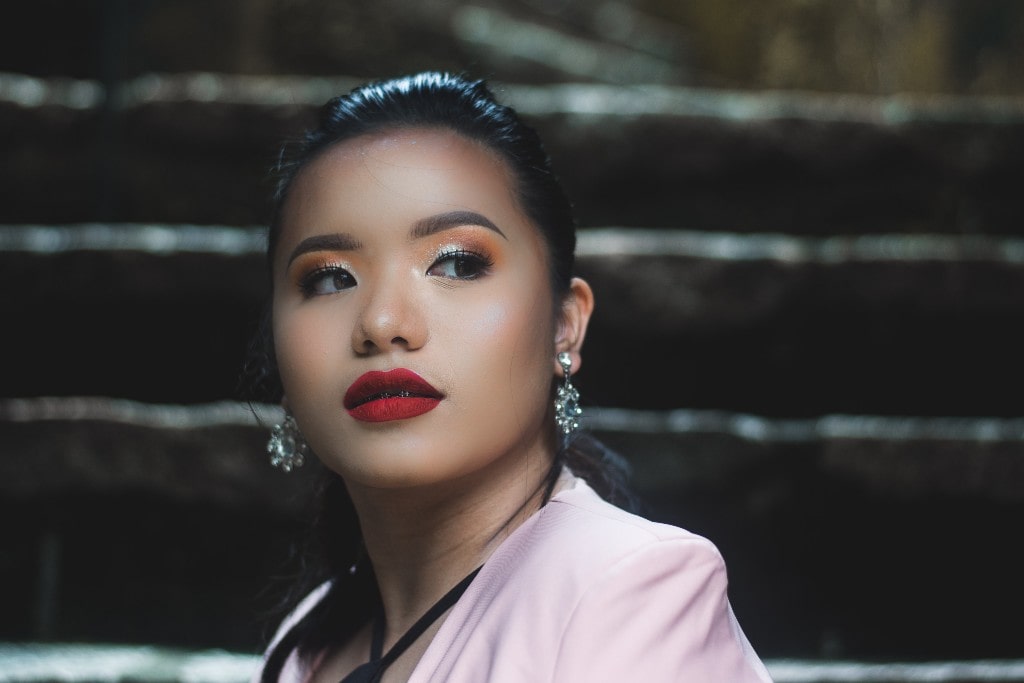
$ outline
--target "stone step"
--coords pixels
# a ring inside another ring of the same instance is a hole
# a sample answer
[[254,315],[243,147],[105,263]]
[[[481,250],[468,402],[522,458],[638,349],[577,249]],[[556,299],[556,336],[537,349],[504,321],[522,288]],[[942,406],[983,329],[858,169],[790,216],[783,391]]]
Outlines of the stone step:
[[869,91],[1021,92],[1019,14],[1015,3],[930,3],[900,7],[843,2],[819,10],[800,0],[775,0],[756,4],[738,21],[730,9],[714,2],[683,6],[671,0],[625,0],[605,1],[486,0],[410,3],[405,0],[352,0],[342,3],[257,0],[185,5],[167,0],[116,5],[96,0],[68,4],[59,0],[37,0],[20,11],[17,24],[0,26],[0,68],[36,74],[115,78],[134,76],[148,71],[174,72],[198,68],[241,73],[361,74],[375,76],[418,70],[426,65],[532,82],[578,80],[618,83],[658,82]]
[[[215,650],[178,650],[153,646],[52,643],[0,643],[0,683],[47,683],[58,679],[64,683],[115,683],[126,679],[146,683],[243,683],[248,682],[259,663],[259,655]],[[876,662],[769,659],[765,663],[775,683],[983,683],[990,681],[1005,683],[1024,683],[1024,662],[1018,660],[994,661]]]
[[[1024,418],[977,418],[829,415],[808,419],[784,419],[708,410],[649,411],[589,406],[583,426],[630,461],[633,483],[647,498],[661,498],[686,488],[723,485],[739,470],[758,461],[813,455],[823,468],[881,494],[914,497],[937,495],[979,496],[1010,503],[1024,503]],[[182,502],[214,503],[233,508],[257,508],[283,515],[302,513],[305,500],[282,496],[281,482],[274,470],[263,467],[263,449],[270,426],[281,420],[281,409],[270,404],[229,402],[190,405],[154,404],[105,397],[41,397],[0,399],[0,418],[5,456],[0,491],[8,496],[46,496],[72,490],[104,492],[145,489]],[[302,474],[294,474],[287,480],[300,489],[310,483]],[[202,481],[193,480],[188,470],[203,470]]]
[[[705,408],[783,416],[811,416],[834,412],[871,414],[1015,416],[1020,408],[1010,400],[1023,380],[1017,360],[1024,337],[1019,321],[1024,308],[1024,242],[1020,238],[928,235],[885,235],[832,238],[596,228],[580,233],[579,270],[595,287],[598,304],[586,346],[586,363],[578,379],[586,404],[634,408]],[[106,224],[98,225],[0,227],[0,285],[13,294],[0,302],[4,318],[17,333],[3,339],[8,356],[20,359],[6,374],[1,395],[110,395],[155,402],[189,403],[233,398],[247,339],[254,327],[266,293],[260,230],[211,226]]]
[[[103,78],[133,76],[150,70],[162,72],[202,68],[234,72],[333,74],[355,72],[370,74],[402,73],[428,66],[458,71],[471,64],[480,73],[499,72],[514,79],[544,80],[587,79],[626,83],[673,80],[685,75],[685,33],[625,2],[609,6],[580,2],[564,3],[557,8],[535,1],[512,6],[500,0],[476,0],[472,4],[447,2],[410,4],[401,0],[354,0],[343,4],[325,3],[292,4],[267,0],[210,5],[203,3],[185,8],[170,1],[112,6],[104,2],[78,2],[71,8],[53,0],[41,0],[24,8],[17,27],[0,34],[0,67],[40,74]],[[34,46],[46,38],[53,47],[43,55]],[[181,34],[194,37],[188,44],[181,43]]]
[[[654,412],[590,409],[590,431],[626,458],[649,517],[690,528],[715,540],[730,566],[730,596],[748,634],[764,656],[875,659],[967,659],[1019,657],[1019,634],[990,619],[993,603],[1012,614],[1024,609],[1023,561],[1014,542],[1024,510],[1024,419],[911,418],[831,415],[807,421],[705,411]],[[5,519],[18,520],[7,543],[0,590],[13,615],[0,638],[137,642],[256,651],[259,636],[256,595],[271,575],[287,574],[289,550],[301,533],[315,463],[289,476],[271,469],[262,450],[266,434],[244,404],[154,405],[99,398],[3,400],[0,406],[0,506]],[[256,406],[267,424],[279,416],[277,408]],[[935,602],[942,602],[942,619],[935,618]]]
[[[905,232],[909,233],[1020,234],[1024,214],[1016,192],[1024,173],[1024,97],[875,97],[787,92],[750,93],[667,86],[609,86],[581,84],[538,86],[495,84],[533,122],[545,138],[584,226],[614,225],[823,234]],[[7,155],[0,177],[5,222],[58,223],[97,220],[251,224],[266,220],[267,172],[282,139],[295,136],[312,121],[316,105],[351,86],[355,79],[184,74],[142,76],[108,92],[96,82],[38,78],[0,73],[0,141]]]

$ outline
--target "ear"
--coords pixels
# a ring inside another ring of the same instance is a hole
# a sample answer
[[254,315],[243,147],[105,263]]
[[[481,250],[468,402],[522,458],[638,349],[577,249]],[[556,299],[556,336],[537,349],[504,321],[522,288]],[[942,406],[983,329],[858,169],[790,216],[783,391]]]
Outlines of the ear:
[[580,351],[584,340],[588,324],[594,305],[594,296],[589,284],[581,278],[572,278],[570,285],[570,289],[563,300],[555,336],[555,357],[552,361],[556,376],[562,376],[562,369],[557,360],[557,354],[566,351],[570,353],[572,361],[571,373],[578,371],[582,363]]

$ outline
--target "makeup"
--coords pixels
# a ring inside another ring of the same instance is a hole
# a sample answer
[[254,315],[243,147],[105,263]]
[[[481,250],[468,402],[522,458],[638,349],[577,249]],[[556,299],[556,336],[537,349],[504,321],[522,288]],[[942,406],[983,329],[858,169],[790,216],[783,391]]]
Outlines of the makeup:
[[349,387],[344,397],[344,406],[351,416],[357,420],[367,422],[382,422],[407,419],[421,415],[435,408],[443,398],[443,394],[414,372],[403,367],[385,372],[373,371],[363,374]]
[[327,148],[297,176],[282,211],[273,311],[274,348],[287,401],[308,443],[325,465],[353,487],[387,488],[436,484],[486,469],[505,457],[508,464],[492,471],[510,472],[520,457],[541,463],[547,456],[551,391],[559,370],[553,356],[560,332],[562,301],[553,297],[545,237],[522,210],[508,169],[477,143],[444,130],[417,130],[356,138]]

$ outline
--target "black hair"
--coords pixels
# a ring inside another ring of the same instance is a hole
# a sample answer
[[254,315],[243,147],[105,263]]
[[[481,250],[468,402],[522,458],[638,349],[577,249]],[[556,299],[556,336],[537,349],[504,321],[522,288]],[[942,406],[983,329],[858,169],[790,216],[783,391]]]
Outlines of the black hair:
[[[569,291],[573,271],[576,229],[571,205],[551,167],[550,159],[536,132],[522,121],[513,109],[498,102],[484,81],[446,73],[429,72],[368,83],[328,102],[321,108],[317,126],[283,148],[275,169],[277,180],[266,249],[269,271],[280,233],[280,214],[294,180],[303,167],[328,147],[360,136],[398,128],[429,127],[448,129],[484,145],[504,161],[515,181],[520,208],[541,233],[547,247],[550,282],[554,301],[560,301]],[[358,520],[341,478],[328,472],[319,490],[319,511],[314,524],[314,536],[320,561],[304,568],[298,587],[300,594],[323,579],[333,581],[328,593],[307,616],[294,625],[270,653],[261,679],[266,683],[276,680],[289,653],[297,648],[301,656],[308,656],[350,638],[379,608],[379,595],[372,570],[348,571],[356,555],[356,547],[339,548],[338,538],[358,538]],[[559,448],[545,483],[545,501],[549,497],[564,464],[584,479],[604,498],[621,507],[636,509],[636,502],[625,485],[626,468],[622,459],[586,434]],[[252,343],[243,376],[243,388],[250,399],[279,401],[283,395],[274,355],[271,314],[268,306]]]

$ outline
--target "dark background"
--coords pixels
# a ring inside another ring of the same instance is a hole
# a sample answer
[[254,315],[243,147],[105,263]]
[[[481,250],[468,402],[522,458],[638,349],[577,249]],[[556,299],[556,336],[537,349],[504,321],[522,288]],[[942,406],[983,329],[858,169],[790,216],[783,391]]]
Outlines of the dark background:
[[[361,80],[430,68],[462,70],[487,78],[541,130],[587,231],[579,269],[597,289],[598,305],[579,382],[596,433],[629,458],[651,516],[708,535],[729,562],[733,605],[756,650],[765,657],[937,660],[1022,657],[1021,631],[997,617],[1023,611],[1024,431],[1021,404],[1024,291],[1024,7],[1015,2],[879,0],[851,3],[788,0],[440,2],[272,0],[13,3],[0,29],[0,275],[3,286],[0,391],[0,640],[150,643],[258,652],[273,578],[295,570],[313,466],[287,478],[264,464],[264,433],[237,403],[211,424],[209,403],[238,401],[237,375],[266,292],[259,249],[188,247],[187,230],[233,235],[266,222],[270,167],[280,142],[310,123],[317,103]],[[179,246],[132,240],[147,223],[166,227]],[[619,427],[612,409],[640,411]],[[608,247],[610,234],[630,249]]]

